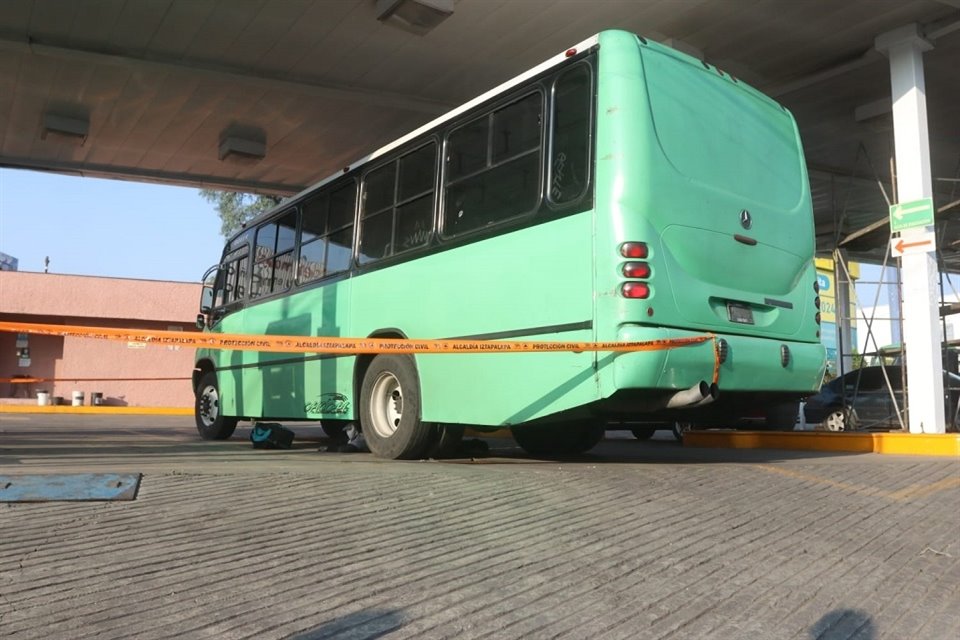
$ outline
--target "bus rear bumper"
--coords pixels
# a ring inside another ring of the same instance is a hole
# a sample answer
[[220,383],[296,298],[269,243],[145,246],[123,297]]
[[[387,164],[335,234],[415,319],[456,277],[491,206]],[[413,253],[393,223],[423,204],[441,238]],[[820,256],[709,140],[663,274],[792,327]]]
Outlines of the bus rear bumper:
[[[716,334],[716,339],[725,341],[725,358],[716,372],[720,392],[794,392],[800,394],[814,393],[819,389],[825,369],[825,351],[821,344],[726,334]],[[709,383],[714,380],[715,366],[714,339],[703,343],[658,351],[617,354],[613,362],[613,384],[616,389],[686,389],[703,380]],[[623,325],[618,332],[618,340],[630,342],[695,337],[706,333],[669,328]],[[787,347],[789,358],[783,363],[783,346]]]

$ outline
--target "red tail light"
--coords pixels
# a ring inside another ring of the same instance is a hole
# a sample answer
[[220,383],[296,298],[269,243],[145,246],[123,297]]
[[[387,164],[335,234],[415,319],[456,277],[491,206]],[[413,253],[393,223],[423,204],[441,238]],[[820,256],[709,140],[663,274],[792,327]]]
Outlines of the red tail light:
[[640,282],[626,282],[621,287],[621,293],[625,298],[640,299],[645,299],[649,297],[651,292],[650,286],[648,284]]
[[651,271],[649,264],[645,262],[628,262],[623,264],[622,268],[622,272],[625,277],[646,279],[650,277]]
[[643,259],[647,258],[649,254],[647,244],[640,242],[625,242],[620,247],[620,255],[626,258],[639,259]]

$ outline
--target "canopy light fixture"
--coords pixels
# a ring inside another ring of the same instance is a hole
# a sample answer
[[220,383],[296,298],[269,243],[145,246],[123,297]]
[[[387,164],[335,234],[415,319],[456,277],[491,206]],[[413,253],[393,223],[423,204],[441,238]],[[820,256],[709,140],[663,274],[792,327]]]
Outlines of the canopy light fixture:
[[219,148],[219,159],[222,161],[228,159],[257,162],[265,157],[266,150],[264,141],[253,140],[229,135],[221,137]]
[[376,0],[376,12],[378,20],[418,35],[424,35],[433,29],[454,12],[454,0]]
[[50,136],[58,138],[82,145],[84,144],[89,132],[89,120],[85,118],[79,118],[63,116],[52,113],[46,113],[43,117],[42,124],[41,139],[45,140]]

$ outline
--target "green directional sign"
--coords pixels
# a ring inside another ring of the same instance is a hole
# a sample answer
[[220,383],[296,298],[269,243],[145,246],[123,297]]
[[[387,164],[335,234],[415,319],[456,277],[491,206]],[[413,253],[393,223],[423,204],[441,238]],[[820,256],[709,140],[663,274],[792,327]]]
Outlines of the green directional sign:
[[934,224],[934,210],[932,198],[925,198],[914,201],[892,205],[890,209],[890,227],[892,232]]

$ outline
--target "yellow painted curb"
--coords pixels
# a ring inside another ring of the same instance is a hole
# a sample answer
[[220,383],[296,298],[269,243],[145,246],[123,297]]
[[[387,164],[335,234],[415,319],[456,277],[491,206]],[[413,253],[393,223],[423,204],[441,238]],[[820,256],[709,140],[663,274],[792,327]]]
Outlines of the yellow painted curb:
[[193,408],[175,407],[148,407],[126,406],[78,406],[80,407],[54,405],[50,406],[28,405],[6,405],[0,404],[0,413],[41,414],[102,414],[125,415],[193,415]]
[[722,431],[696,431],[685,433],[684,446],[747,449],[779,449],[932,456],[960,457],[960,434],[861,433],[791,432],[744,432]]

